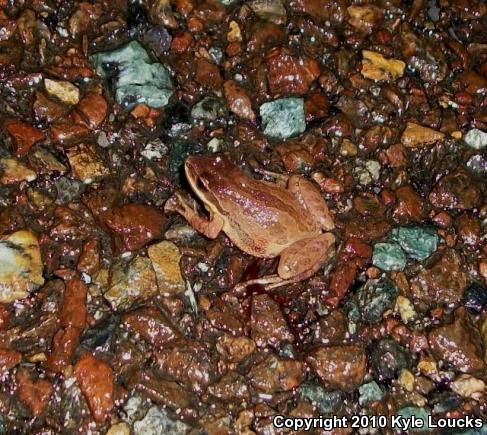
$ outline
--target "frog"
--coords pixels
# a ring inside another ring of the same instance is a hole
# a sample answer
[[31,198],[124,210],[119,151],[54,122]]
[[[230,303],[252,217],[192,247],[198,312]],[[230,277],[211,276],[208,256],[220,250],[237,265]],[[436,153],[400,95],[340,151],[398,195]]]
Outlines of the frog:
[[331,213],[324,199],[315,185],[303,176],[294,174],[288,176],[286,186],[256,178],[246,174],[240,166],[234,164],[226,154],[194,155],[187,157],[184,163],[184,173],[191,189],[207,210],[208,216],[202,215],[198,210],[196,201],[184,196],[181,191],[177,191],[166,202],[164,207],[166,212],[176,212],[183,216],[194,229],[209,239],[215,239],[222,231],[237,248],[252,256],[260,258],[279,258],[277,273],[245,281],[236,285],[234,289],[238,293],[251,285],[259,284],[267,291],[284,285],[296,283],[311,277],[330,260],[335,251],[335,237],[332,231],[335,227]]

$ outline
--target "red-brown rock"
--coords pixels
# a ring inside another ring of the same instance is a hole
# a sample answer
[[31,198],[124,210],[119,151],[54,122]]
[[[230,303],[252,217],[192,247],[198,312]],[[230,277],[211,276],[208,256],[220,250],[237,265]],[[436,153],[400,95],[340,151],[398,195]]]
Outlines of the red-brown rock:
[[286,321],[277,303],[266,294],[257,295],[252,298],[251,319],[251,335],[257,346],[264,347],[268,345],[276,347],[283,342],[293,342],[294,338],[289,329]]
[[113,372],[111,367],[106,363],[96,358],[91,353],[87,352],[78,360],[74,368],[74,374],[91,411],[92,415],[96,422],[103,423],[114,408],[114,395]]
[[278,49],[274,49],[268,55],[266,59],[269,71],[268,76],[270,89],[273,94],[302,94],[307,92],[311,83],[319,77],[320,73],[320,68],[318,63],[313,59],[307,57],[295,56],[284,50]]
[[428,198],[434,207],[440,208],[460,210],[467,210],[479,206],[482,199],[482,190],[478,181],[462,168],[459,168],[440,179],[433,188]]
[[159,237],[164,228],[165,220],[164,216],[156,209],[150,206],[138,204],[128,204],[120,207],[110,209],[102,214],[102,220],[105,224],[115,236],[115,245],[119,251],[127,250],[130,251],[136,250],[141,248],[151,241]]
[[423,216],[423,202],[421,196],[417,194],[409,185],[401,187],[395,192],[397,197],[397,204],[393,212],[393,219],[399,223],[408,223],[411,221],[420,222]]
[[26,154],[33,145],[38,142],[44,139],[45,136],[43,132],[36,128],[26,123],[17,121],[7,121],[5,126],[9,134],[12,136],[15,148],[15,153],[17,157],[21,157]]
[[149,343],[155,347],[162,347],[175,340],[183,338],[175,326],[167,319],[165,315],[155,308],[151,307],[144,307],[126,314],[123,317],[123,323],[131,330],[138,334]]
[[441,326],[432,330],[428,336],[428,340],[433,353],[437,358],[445,361],[455,369],[465,373],[478,373],[484,371],[485,365],[482,356],[479,332],[473,324],[468,314],[462,306],[456,310],[454,316],[455,318],[453,323],[449,325]]
[[71,362],[71,360],[80,340],[81,330],[77,328],[68,326],[67,328],[61,329],[54,335],[51,345],[51,351],[46,362],[46,367],[54,373],[61,373]]
[[17,351],[9,349],[0,349],[0,377],[3,372],[7,371],[19,364],[22,359],[22,354]]
[[19,397],[27,406],[31,411],[34,417],[40,415],[45,409],[48,404],[53,391],[53,387],[50,381],[43,379],[34,380],[31,376],[28,370],[23,368],[19,370],[16,375],[17,391]]
[[86,304],[87,288],[85,283],[78,278],[74,278],[67,282],[64,294],[64,299],[60,317],[61,325],[64,327],[72,326],[81,329],[85,327],[87,313],[86,308]]
[[90,128],[96,128],[100,126],[106,118],[108,107],[107,103],[104,97],[96,93],[89,93],[79,101],[75,108],[76,109],[73,113],[73,119],[76,124],[83,124]]
[[198,59],[196,62],[196,66],[195,81],[199,84],[208,89],[217,90],[221,88],[222,84],[222,78],[219,71],[218,66],[206,60],[202,59]]
[[326,386],[333,388],[338,388],[344,391],[352,391],[360,386],[365,376],[367,363],[367,355],[362,347],[354,345],[340,345],[342,346],[320,347],[313,350],[307,357],[307,361]]
[[246,119],[251,121],[255,121],[255,114],[252,108],[252,103],[245,90],[245,89],[238,85],[232,80],[229,80],[224,83],[224,94],[227,101],[227,105],[230,111],[234,113],[242,119]]

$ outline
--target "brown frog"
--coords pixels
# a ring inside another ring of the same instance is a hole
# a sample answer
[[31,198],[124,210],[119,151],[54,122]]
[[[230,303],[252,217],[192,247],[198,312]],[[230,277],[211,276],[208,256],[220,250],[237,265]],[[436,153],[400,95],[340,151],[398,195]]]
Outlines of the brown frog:
[[253,256],[267,258],[280,257],[277,273],[242,283],[237,286],[236,291],[252,284],[262,284],[267,290],[283,285],[298,282],[312,276],[334,254],[335,236],[329,232],[335,227],[326,203],[312,183],[300,176],[293,175],[289,177],[286,188],[264,181],[257,180],[248,176],[224,155],[214,156],[189,156],[185,162],[185,173],[193,191],[203,203],[209,214],[209,219],[198,214],[196,206],[177,193],[166,202],[165,209],[169,211],[176,211],[186,218],[192,227],[207,237],[214,239],[222,230],[238,248]]

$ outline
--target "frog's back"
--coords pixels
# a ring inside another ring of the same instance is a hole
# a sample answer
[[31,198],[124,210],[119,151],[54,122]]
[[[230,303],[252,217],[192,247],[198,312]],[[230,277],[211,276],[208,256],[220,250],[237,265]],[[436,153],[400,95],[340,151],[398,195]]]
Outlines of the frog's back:
[[295,198],[289,191],[276,185],[247,178],[238,186],[231,183],[218,187],[219,209],[225,220],[223,230],[234,244],[244,251],[254,256],[261,257],[272,257],[277,256],[287,247],[297,241],[314,235],[317,230]]

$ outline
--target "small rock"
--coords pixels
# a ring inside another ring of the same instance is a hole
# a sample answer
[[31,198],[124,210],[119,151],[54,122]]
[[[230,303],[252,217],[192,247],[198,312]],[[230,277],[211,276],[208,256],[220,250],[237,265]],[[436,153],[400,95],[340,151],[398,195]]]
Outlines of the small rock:
[[81,145],[69,149],[67,153],[68,159],[74,176],[85,184],[89,184],[106,176],[109,172],[107,168],[102,161],[92,146],[87,144],[79,144]]
[[478,398],[484,394],[485,390],[485,384],[482,380],[466,374],[463,374],[459,376],[452,382],[451,387],[454,392],[463,397],[470,398]]
[[[92,129],[97,128],[101,125],[107,116],[108,106],[106,99],[102,95],[95,93],[87,93],[75,107],[76,111],[73,112],[73,118],[76,123]],[[80,117],[79,113],[84,115]]]
[[426,127],[410,122],[408,122],[406,128],[403,132],[401,138],[401,142],[405,147],[410,148],[414,148],[420,146],[429,145],[441,140],[445,137],[444,133],[439,132],[430,128]]
[[363,50],[362,53],[363,56],[361,74],[366,78],[377,81],[386,80],[384,81],[395,80],[403,76],[406,64],[402,61],[395,59],[386,59],[382,54],[367,50]]
[[461,259],[459,255],[455,250],[447,249],[440,258],[430,268],[421,270],[411,281],[411,287],[412,293],[416,299],[429,304],[458,304],[461,300],[465,288],[467,284],[467,275],[461,270]]
[[376,401],[380,401],[384,398],[385,394],[380,387],[375,381],[371,381],[371,382],[364,384],[359,387],[359,404],[362,406],[369,404]]
[[216,345],[216,349],[221,356],[230,362],[234,362],[237,363],[253,353],[256,347],[254,341],[244,336],[235,337],[225,334],[218,338]]
[[24,164],[13,158],[6,157],[0,159],[0,184],[9,185],[17,184],[25,181],[29,182],[34,181],[37,177],[36,172],[31,169]]
[[159,292],[164,295],[167,296],[183,293],[186,289],[185,282],[181,274],[180,265],[181,254],[178,248],[174,243],[167,241],[164,241],[150,246],[147,251],[156,275]]
[[276,49],[271,51],[267,57],[268,73],[268,80],[270,89],[273,94],[303,94],[307,92],[312,82],[318,78],[320,73],[320,65],[313,59],[302,56],[295,56],[281,49]]
[[435,228],[431,227],[411,226],[413,227],[404,227],[394,228],[391,232],[391,240],[397,242],[406,253],[412,258],[420,261],[425,259],[432,255],[437,250],[438,238]]
[[142,103],[154,108],[161,108],[166,106],[174,91],[169,72],[161,63],[150,63],[150,58],[141,44],[136,41],[132,41],[127,44],[115,50],[97,53],[91,56],[90,60],[95,64],[98,74],[105,78],[115,76],[116,101],[127,110],[131,110],[137,103]]
[[170,34],[167,29],[163,26],[156,26],[151,28],[146,32],[144,34],[142,38],[144,44],[150,48],[154,52],[156,56],[160,56],[165,53],[168,52],[171,46],[172,38]]
[[395,243],[378,243],[374,245],[373,256],[372,261],[374,265],[384,270],[389,271],[391,270],[400,271],[404,269],[406,265],[406,256],[400,245]]
[[118,423],[114,424],[108,429],[106,435],[130,435],[130,427],[127,423],[123,422]]
[[459,168],[440,179],[433,188],[429,196],[430,201],[434,207],[446,209],[465,210],[475,208],[481,204],[482,192],[482,188],[478,181],[462,168]]
[[238,116],[243,119],[247,119],[253,122],[256,117],[254,112],[252,108],[252,103],[245,90],[245,89],[238,85],[233,80],[229,80],[224,83],[224,94],[227,101],[227,105],[230,111],[234,113]]
[[160,311],[153,307],[143,307],[130,312],[123,316],[122,321],[127,328],[140,336],[155,348],[163,348],[173,341],[179,339],[183,338],[181,334],[168,318]]
[[455,224],[459,238],[464,244],[469,245],[475,247],[480,243],[481,233],[481,225],[480,221],[477,217],[472,214],[468,213],[463,213],[455,218]]
[[50,398],[53,392],[53,386],[50,381],[43,379],[34,380],[28,370],[23,367],[16,372],[17,392],[19,397],[28,407],[35,418],[45,410],[49,403]]
[[304,102],[302,98],[282,98],[262,104],[260,107],[260,115],[262,118],[262,125],[264,133],[269,136],[280,139],[285,139],[303,133],[306,128],[304,109]]
[[227,34],[227,41],[232,43],[233,42],[241,42],[242,40],[242,36],[240,28],[237,22],[233,20],[229,23],[229,31]]
[[101,218],[105,224],[115,236],[115,245],[119,251],[134,251],[141,248],[151,241],[157,238],[163,233],[165,224],[165,217],[155,208],[147,205],[139,204],[127,204],[120,207],[110,209],[104,212]]
[[394,379],[403,369],[409,369],[411,365],[411,356],[407,349],[406,349],[395,341],[389,338],[385,338],[376,343],[371,347],[370,362],[373,369],[374,375],[375,378],[381,381]]
[[128,264],[118,263],[111,269],[111,287],[104,294],[105,299],[108,301],[114,310],[125,310],[131,307],[137,301],[144,301],[158,294],[158,290],[155,273],[150,260],[144,257],[138,256]]
[[481,313],[484,308],[487,304],[487,287],[481,284],[474,282],[468,286],[463,295],[463,299],[465,303],[465,307],[469,312],[473,314],[477,314]]
[[214,121],[218,118],[224,116],[226,113],[223,101],[221,99],[213,97],[206,97],[194,105],[191,111],[191,117],[195,119],[199,119],[207,121]]
[[87,287],[85,283],[79,278],[76,277],[71,279],[66,283],[62,307],[60,315],[60,322],[63,327],[67,327],[72,326],[81,329],[85,327],[86,323],[87,311],[86,307]]
[[423,199],[411,186],[407,185],[401,187],[396,190],[397,204],[394,209],[392,216],[395,222],[402,224],[410,223],[411,221],[416,222],[421,222],[423,215]]
[[270,346],[277,347],[284,342],[294,342],[294,337],[289,330],[287,323],[277,303],[266,294],[254,295],[252,299],[251,318],[251,335],[257,346],[260,347]]
[[395,310],[398,311],[402,321],[405,323],[407,323],[415,318],[417,314],[415,310],[413,305],[409,299],[403,296],[399,295],[396,300]]
[[205,345],[194,341],[186,341],[183,345],[176,343],[172,346],[167,344],[155,351],[155,366],[159,375],[167,379],[172,379],[181,384],[186,388],[196,392],[200,392],[206,389],[210,383],[213,383],[217,377],[216,361],[210,353]]
[[249,389],[245,378],[237,372],[231,371],[225,374],[217,383],[209,386],[208,391],[210,394],[220,399],[220,400],[229,401],[236,399],[240,401],[242,400],[249,401],[251,396],[250,395]]
[[338,3],[334,0],[297,0],[288,4],[292,6],[292,10],[311,16],[315,21],[321,24],[330,23],[330,22],[334,24],[342,23],[345,18],[346,12],[346,2]]
[[157,138],[150,142],[146,145],[143,151],[141,151],[141,155],[150,160],[160,159],[168,153],[168,148],[161,140]]
[[285,24],[287,16],[286,10],[281,0],[254,0],[249,3],[250,7],[259,18],[270,21],[278,25]]
[[43,270],[43,266],[40,249],[36,236],[28,231],[22,230],[0,238],[0,272],[0,303],[9,303],[18,299],[22,299],[28,296],[30,292],[37,289],[44,283],[44,279],[42,275]]
[[348,330],[348,320],[341,310],[333,310],[331,313],[323,317],[321,317],[314,332],[315,341],[324,344],[340,344],[345,340]]
[[399,376],[398,381],[401,386],[408,392],[412,392],[414,388],[414,383],[415,379],[414,375],[410,371],[406,369],[402,369]]
[[298,389],[300,397],[311,402],[322,414],[336,413],[342,405],[343,395],[340,391],[327,391],[326,389],[319,385],[308,383],[303,383]]
[[211,62],[202,58],[196,59],[196,69],[194,79],[195,81],[206,89],[216,91],[220,89],[222,84],[222,78],[220,72],[219,67]]
[[438,327],[432,330],[428,335],[429,344],[435,357],[443,360],[457,370],[464,373],[474,373],[481,372],[486,367],[482,357],[479,332],[473,324],[468,314],[462,306],[454,312],[454,323]]
[[65,328],[59,329],[54,336],[51,345],[51,350],[45,365],[54,373],[62,373],[67,366],[71,364],[71,360],[79,344],[80,340],[81,330],[78,328],[69,326]]
[[382,280],[374,279],[369,279],[366,284],[359,289],[356,295],[362,320],[369,323],[376,323],[380,321],[384,312],[389,309],[393,309],[399,290],[389,279]]
[[16,350],[6,349],[0,348],[0,377],[4,378],[3,377],[4,373],[17,365],[21,362],[22,358],[22,354]]
[[86,400],[95,421],[99,423],[103,423],[111,413],[114,407],[114,388],[113,369],[106,363],[96,358],[91,353],[85,352],[74,366],[74,373],[82,393]]
[[169,434],[178,435],[186,435],[190,429],[186,424],[178,420],[170,418],[168,412],[164,409],[153,405],[148,411],[144,418],[134,423],[134,433],[148,435],[165,435]]
[[47,93],[58,98],[61,101],[69,105],[75,105],[79,102],[80,92],[78,88],[70,82],[66,81],[57,80],[45,79],[44,84]]
[[305,368],[303,362],[290,359],[281,358],[274,354],[268,354],[262,362],[253,365],[248,375],[250,381],[255,388],[263,392],[270,394],[279,392],[290,391],[299,386],[305,376]]
[[57,159],[51,152],[46,149],[42,147],[38,147],[32,154],[33,159],[29,160],[31,164],[35,169],[38,173],[45,174],[50,174],[54,172],[57,172],[62,174],[66,172],[67,170],[66,166]]
[[34,144],[44,139],[45,137],[44,133],[38,129],[26,123],[17,121],[5,121],[5,127],[9,134],[12,136],[15,148],[15,153],[17,157],[21,157],[27,153]]
[[487,147],[487,133],[475,128],[468,131],[464,137],[464,141],[468,146],[477,150],[483,149],[483,148]]
[[311,351],[306,359],[308,363],[324,383],[327,386],[349,392],[355,390],[362,382],[366,373],[367,359],[366,353],[362,347],[354,345],[342,345],[338,346],[325,347],[321,346]]
[[362,32],[368,34],[372,32],[375,27],[379,24],[383,17],[383,12],[379,7],[372,5],[366,6],[349,6],[347,10],[349,17],[348,21],[353,27]]

